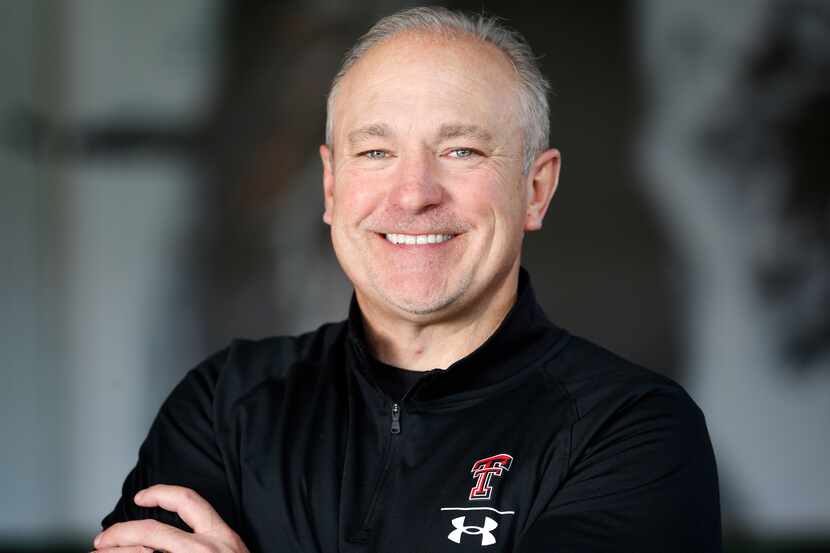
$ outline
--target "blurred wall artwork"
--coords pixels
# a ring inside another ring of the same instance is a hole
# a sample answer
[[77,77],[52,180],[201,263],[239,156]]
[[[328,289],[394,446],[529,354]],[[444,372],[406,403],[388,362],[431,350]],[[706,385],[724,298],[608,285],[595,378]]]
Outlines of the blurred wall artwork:
[[830,8],[826,2],[764,2],[701,4],[651,2],[643,3],[641,44],[649,112],[641,144],[648,191],[684,265],[688,379],[706,415],[718,456],[727,529],[776,536],[790,534],[827,535],[830,524],[830,440],[826,440],[826,426],[830,419],[830,176],[825,153],[830,140]]

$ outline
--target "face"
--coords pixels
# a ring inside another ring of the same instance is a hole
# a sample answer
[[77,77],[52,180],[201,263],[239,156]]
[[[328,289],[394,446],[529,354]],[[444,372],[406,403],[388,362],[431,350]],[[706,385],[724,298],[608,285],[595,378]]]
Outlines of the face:
[[401,35],[369,50],[341,81],[335,102],[332,149],[320,147],[324,166],[325,220],[329,225],[337,258],[355,287],[362,309],[379,310],[407,318],[433,318],[476,308],[515,283],[524,231],[539,227],[555,183],[540,197],[537,184],[540,167],[553,165],[537,162],[527,177],[522,175],[522,136],[517,109],[516,84],[510,62],[496,48],[466,39],[448,40],[433,36]]

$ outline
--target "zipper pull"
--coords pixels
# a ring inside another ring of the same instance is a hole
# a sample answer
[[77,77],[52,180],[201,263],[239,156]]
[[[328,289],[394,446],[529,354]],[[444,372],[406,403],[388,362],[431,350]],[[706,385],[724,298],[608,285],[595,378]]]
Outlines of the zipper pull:
[[397,403],[393,403],[392,408],[392,415],[391,434],[400,434],[401,430],[400,421],[400,408]]

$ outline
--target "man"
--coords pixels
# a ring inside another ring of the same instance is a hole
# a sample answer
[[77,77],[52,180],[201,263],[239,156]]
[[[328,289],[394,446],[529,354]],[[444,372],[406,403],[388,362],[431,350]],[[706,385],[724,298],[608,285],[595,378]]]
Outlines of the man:
[[350,51],[328,97],[327,145],[321,146],[325,210],[337,258],[356,289],[348,320],[299,337],[236,342],[189,373],[164,404],[124,485],[123,495],[94,544],[101,551],[233,551],[471,551],[720,551],[720,521],[715,465],[702,414],[678,385],[563,331],[545,319],[519,261],[524,232],[539,229],[558,182],[560,152],[548,148],[547,86],[523,40],[487,18],[469,18],[441,9],[418,8],[383,19]]

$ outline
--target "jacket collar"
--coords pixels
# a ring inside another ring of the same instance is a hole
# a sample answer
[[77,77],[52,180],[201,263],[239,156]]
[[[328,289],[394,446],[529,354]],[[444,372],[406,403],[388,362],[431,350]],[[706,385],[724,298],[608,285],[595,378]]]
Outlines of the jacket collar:
[[[502,384],[536,363],[546,353],[565,340],[567,333],[549,321],[536,300],[527,271],[521,267],[516,302],[498,328],[481,346],[446,369],[432,371],[418,384],[410,395],[414,403],[424,403],[439,400],[472,398]],[[348,323],[349,349],[364,374],[370,373],[370,366],[382,370],[385,365],[372,356],[365,337],[361,312],[354,294],[350,308]]]

